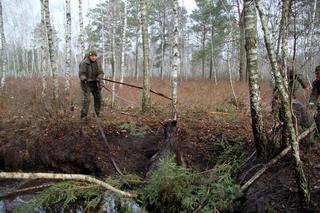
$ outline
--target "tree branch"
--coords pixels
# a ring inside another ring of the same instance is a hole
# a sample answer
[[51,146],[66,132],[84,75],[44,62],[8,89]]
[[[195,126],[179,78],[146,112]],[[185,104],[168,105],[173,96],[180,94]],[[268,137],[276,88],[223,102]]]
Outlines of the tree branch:
[[[251,184],[256,180],[269,168],[277,162],[289,152],[291,148],[291,146],[289,146],[286,148],[279,154],[272,159],[266,164],[252,177],[241,187],[241,191],[243,192],[248,189]],[[298,136],[297,139],[298,142],[307,136],[316,129],[316,126],[314,122],[313,125],[308,129]]]
[[75,180],[87,182],[96,184],[103,187],[120,195],[133,198],[137,197],[137,194],[128,192],[122,191],[114,187],[103,181],[97,179],[88,175],[76,174],[71,174],[51,173],[33,173],[13,172],[0,172],[0,179],[49,179],[70,180]]

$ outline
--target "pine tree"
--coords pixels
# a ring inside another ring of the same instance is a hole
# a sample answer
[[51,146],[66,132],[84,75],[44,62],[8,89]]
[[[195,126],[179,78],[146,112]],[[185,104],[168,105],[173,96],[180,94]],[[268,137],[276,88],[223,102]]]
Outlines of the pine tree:
[[149,44],[148,23],[147,2],[147,0],[140,0],[141,14],[142,35],[143,47],[143,82],[142,103],[142,111],[145,112],[150,112],[151,110],[151,106],[150,85],[150,77],[149,56]]

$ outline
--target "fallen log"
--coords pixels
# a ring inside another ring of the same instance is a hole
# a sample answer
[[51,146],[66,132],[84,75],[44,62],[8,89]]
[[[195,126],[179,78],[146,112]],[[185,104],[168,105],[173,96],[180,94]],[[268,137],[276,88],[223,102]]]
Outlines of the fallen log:
[[[266,164],[252,177],[243,185],[241,187],[241,191],[243,192],[247,190],[251,184],[255,181],[269,168],[277,162],[289,152],[291,148],[291,146],[289,146],[286,148],[279,154],[273,158]],[[316,125],[314,122],[311,127],[298,136],[297,140],[298,142],[307,136],[315,130],[316,130]]]
[[123,196],[128,197],[134,198],[137,197],[137,194],[128,192],[122,191],[114,187],[103,181],[97,179],[88,175],[76,174],[71,174],[51,173],[33,173],[13,172],[0,172],[0,179],[48,179],[69,180],[74,180],[87,182],[96,184],[116,193]]

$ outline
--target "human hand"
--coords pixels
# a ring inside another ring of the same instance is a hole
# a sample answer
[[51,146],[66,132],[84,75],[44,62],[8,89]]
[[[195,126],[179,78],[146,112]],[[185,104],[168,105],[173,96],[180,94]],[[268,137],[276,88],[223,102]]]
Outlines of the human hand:
[[308,103],[308,108],[311,109],[315,109],[316,105],[315,103],[311,102]]

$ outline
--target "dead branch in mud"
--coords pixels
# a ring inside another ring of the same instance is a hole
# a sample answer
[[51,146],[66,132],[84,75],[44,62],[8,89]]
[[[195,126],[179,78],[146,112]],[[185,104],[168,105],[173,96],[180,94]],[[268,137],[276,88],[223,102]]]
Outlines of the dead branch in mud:
[[12,196],[13,196],[20,193],[25,193],[30,191],[34,191],[38,190],[52,186],[52,183],[46,183],[48,184],[44,184],[37,186],[24,188],[22,189],[18,189],[2,195],[0,195],[0,199],[6,198]]
[[97,179],[88,175],[76,174],[71,174],[51,173],[33,173],[13,172],[0,172],[0,179],[48,179],[69,180],[74,180],[87,182],[96,184],[103,187],[120,195],[133,198],[137,197],[137,194],[123,191],[116,188],[103,181]]
[[[279,154],[272,159],[266,164],[252,177],[241,187],[241,191],[243,192],[248,189],[251,184],[256,180],[269,168],[277,162],[289,152],[291,148],[291,146],[289,146],[286,148]],[[311,127],[302,133],[297,137],[297,140],[298,142],[307,136],[316,129],[316,125],[314,122]]]

